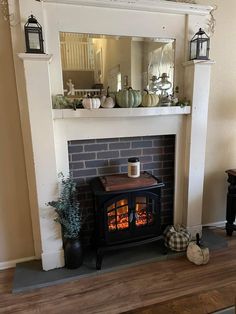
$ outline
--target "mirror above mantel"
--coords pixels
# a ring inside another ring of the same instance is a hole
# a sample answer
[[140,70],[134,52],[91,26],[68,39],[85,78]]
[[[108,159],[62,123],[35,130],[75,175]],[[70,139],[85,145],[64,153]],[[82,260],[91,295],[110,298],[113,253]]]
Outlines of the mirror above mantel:
[[167,93],[172,94],[174,83],[175,39],[154,38],[148,37],[114,36],[60,32],[61,58],[63,77],[63,84],[65,95],[74,95],[79,97],[83,97],[87,95],[93,96],[98,94],[105,93],[108,87],[110,92],[114,92],[131,87],[136,90],[147,90],[153,93],[161,93],[156,89],[155,82],[163,73],[167,73],[171,86]]

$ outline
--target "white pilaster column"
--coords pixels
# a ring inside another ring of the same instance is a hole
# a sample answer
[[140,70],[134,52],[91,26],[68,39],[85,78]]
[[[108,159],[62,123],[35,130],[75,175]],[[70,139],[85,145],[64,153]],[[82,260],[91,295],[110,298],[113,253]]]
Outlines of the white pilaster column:
[[33,208],[34,213],[32,215],[33,225],[40,225],[42,252],[41,256],[42,258],[43,269],[47,270],[64,266],[64,253],[62,247],[62,241],[60,227],[54,220],[55,216],[55,210],[46,205],[49,201],[54,200],[57,196],[56,188],[58,180],[57,175],[55,151],[53,127],[50,84],[49,73],[49,65],[52,55],[26,54],[23,53],[18,56],[23,60],[26,84],[26,90],[32,143],[37,194],[37,202],[38,208]]
[[209,60],[193,60],[185,63],[185,76],[184,80],[185,84],[185,96],[191,101],[192,107],[192,112],[187,118],[186,141],[185,177],[185,211],[183,220],[194,237],[198,231],[201,235],[202,227],[202,207],[203,191],[204,177],[205,157],[208,113],[208,108],[210,85],[210,77],[211,67],[214,62]]

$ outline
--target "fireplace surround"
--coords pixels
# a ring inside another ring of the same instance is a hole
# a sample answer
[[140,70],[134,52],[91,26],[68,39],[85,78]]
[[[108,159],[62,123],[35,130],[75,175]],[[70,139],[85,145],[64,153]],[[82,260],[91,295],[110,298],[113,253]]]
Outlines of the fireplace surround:
[[[175,170],[174,223],[184,223],[193,234],[201,231],[202,201],[208,104],[212,60],[186,62],[188,41],[201,25],[204,29],[211,7],[158,1],[151,10],[153,1],[141,1],[141,5],[135,1],[131,6],[129,1],[118,8],[119,1],[114,6],[108,1],[96,2],[95,7],[88,1],[89,6],[80,0],[47,1],[39,2],[31,0],[19,1],[19,7],[15,6],[14,1],[9,1],[9,10],[23,22],[11,29],[15,56],[16,76],[25,150],[33,231],[36,257],[42,259],[43,269],[47,270],[64,266],[64,261],[60,228],[54,221],[55,214],[53,208],[49,208],[44,204],[57,197],[58,174],[61,170],[65,175],[69,172],[68,141],[145,136],[167,135],[174,134],[176,139],[175,152]],[[51,96],[62,93],[63,89],[60,59],[59,31],[72,32],[151,37],[167,37],[176,39],[175,72],[175,81],[181,89],[181,97],[185,97],[191,101],[191,107],[147,108],[136,108],[132,109],[120,108],[93,111],[85,110],[51,110]],[[18,59],[17,52],[24,51],[23,26],[31,11],[39,19],[43,26],[47,54],[43,55],[20,53]]]
[[165,185],[162,189],[162,199],[161,203],[162,211],[160,216],[162,225],[166,225],[173,224],[174,202],[174,193],[175,135],[161,135],[157,136],[131,137],[70,141],[68,141],[69,167],[72,178],[78,183],[78,196],[82,210],[87,218],[83,230],[83,242],[84,246],[90,245],[95,225],[94,217],[93,198],[90,183],[94,177],[115,174],[123,173],[127,175],[128,169],[128,158],[131,156],[139,157],[141,171],[147,171],[157,177]]

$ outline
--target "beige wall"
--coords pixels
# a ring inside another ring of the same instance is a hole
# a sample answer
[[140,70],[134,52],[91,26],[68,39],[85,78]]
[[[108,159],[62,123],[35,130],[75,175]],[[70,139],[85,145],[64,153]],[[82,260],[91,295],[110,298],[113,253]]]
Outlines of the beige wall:
[[215,33],[211,39],[211,44],[210,57],[217,62],[212,69],[210,100],[209,110],[208,129],[206,158],[205,171],[204,197],[203,212],[203,222],[204,224],[225,220],[227,185],[227,177],[224,171],[231,168],[236,168],[236,56],[235,52],[236,48],[236,23],[234,19],[234,12],[236,12],[236,4],[235,0],[229,0],[225,1],[219,0],[198,0],[197,3],[204,4],[217,5],[217,9],[214,14],[216,21]]
[[20,120],[14,71],[11,44],[9,25],[3,18],[0,11],[0,104],[0,182],[0,263],[16,259],[33,256],[34,252],[29,204],[27,183]]
[[[225,207],[227,187],[225,169],[236,168],[236,59],[236,24],[233,20],[233,12],[236,12],[236,0],[198,0],[198,3],[215,5],[219,7],[214,14],[217,22],[215,33],[211,40],[211,46],[210,57],[217,62],[213,67],[212,72],[208,130],[206,160],[203,213],[203,224],[225,220]],[[0,100],[1,111],[0,118],[0,145],[1,149],[0,158],[0,262],[34,255],[27,184],[22,139],[15,81],[8,24],[3,19],[0,13],[0,65]]]

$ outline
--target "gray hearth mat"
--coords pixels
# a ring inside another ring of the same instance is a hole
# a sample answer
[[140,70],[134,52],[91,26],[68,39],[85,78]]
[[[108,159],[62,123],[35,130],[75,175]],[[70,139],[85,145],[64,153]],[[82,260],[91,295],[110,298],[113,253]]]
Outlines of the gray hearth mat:
[[[162,254],[162,249],[158,243],[150,243],[145,245],[135,247],[116,251],[112,251],[105,253],[102,265],[102,268],[99,272],[95,267],[95,253],[91,251],[86,252],[84,262],[80,268],[73,270],[69,270],[65,268],[61,268],[48,271],[44,271],[42,268],[41,261],[37,260],[17,264],[15,270],[12,292],[17,293],[28,291],[38,288],[45,287],[76,280],[83,277],[94,276],[98,276],[103,273],[149,262],[158,261],[185,255],[185,252],[174,252],[170,251],[165,255]],[[202,240],[204,245],[206,245],[211,250],[223,248],[227,247],[227,242],[226,237],[220,236],[216,234],[210,229],[204,228]]]

